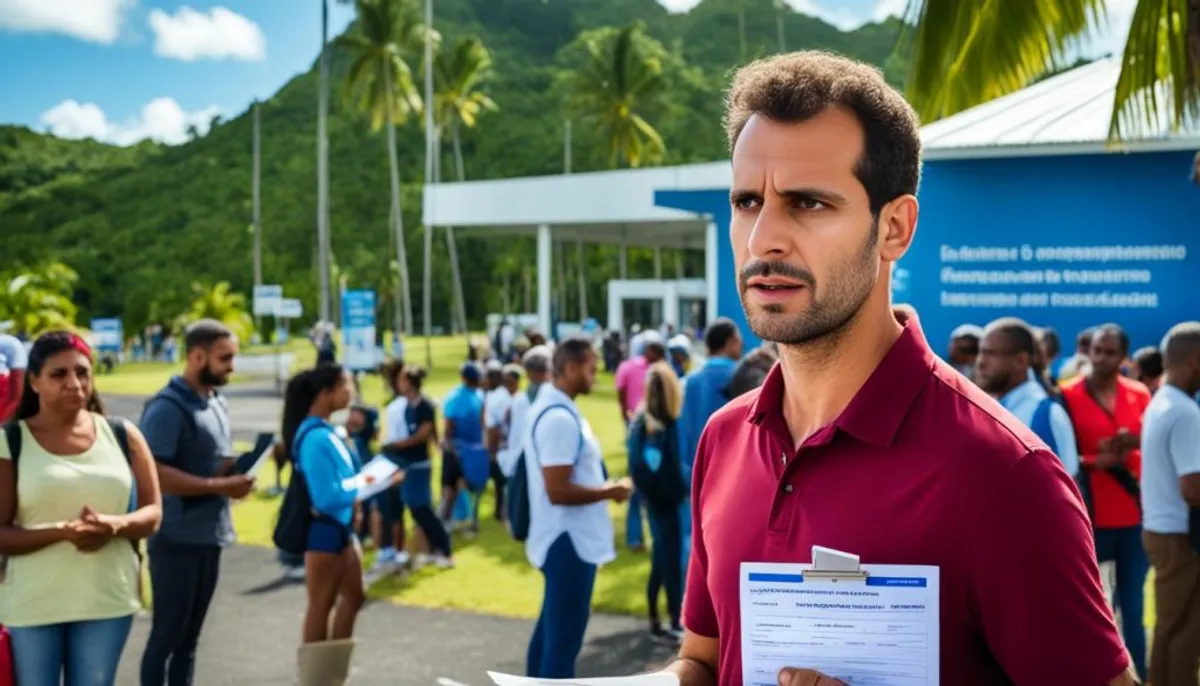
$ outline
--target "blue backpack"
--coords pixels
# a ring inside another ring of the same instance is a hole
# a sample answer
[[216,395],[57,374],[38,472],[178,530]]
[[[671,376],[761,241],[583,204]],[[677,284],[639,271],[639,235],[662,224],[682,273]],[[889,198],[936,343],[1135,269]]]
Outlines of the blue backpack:
[[[508,483],[509,489],[508,516],[511,535],[517,542],[524,542],[528,538],[531,520],[528,481],[527,453],[523,450],[517,458],[515,472]],[[536,434],[537,424],[546,413],[555,408],[561,408],[570,412],[570,408],[564,404],[554,404],[543,409],[535,419],[530,435]],[[582,425],[572,411],[572,418],[575,418],[580,430],[580,439],[576,454],[576,460],[583,447],[583,438]],[[530,397],[532,401],[532,391]]]

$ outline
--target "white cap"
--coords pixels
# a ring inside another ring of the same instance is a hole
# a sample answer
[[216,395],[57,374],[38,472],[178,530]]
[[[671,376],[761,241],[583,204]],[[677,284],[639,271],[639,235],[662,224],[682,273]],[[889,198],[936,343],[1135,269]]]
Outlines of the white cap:
[[486,362],[485,369],[488,372],[499,372],[503,370],[503,363],[496,359],[491,359]]
[[640,334],[643,348],[648,345],[655,344],[663,345],[664,341],[663,337],[659,331],[652,329],[648,329]]
[[671,348],[686,350],[690,350],[691,346],[691,340],[686,334],[678,334],[670,339],[668,342],[668,347]]
[[982,339],[984,335],[984,328],[971,324],[964,324],[953,330],[950,336],[951,341],[964,337],[972,337],[978,339]]

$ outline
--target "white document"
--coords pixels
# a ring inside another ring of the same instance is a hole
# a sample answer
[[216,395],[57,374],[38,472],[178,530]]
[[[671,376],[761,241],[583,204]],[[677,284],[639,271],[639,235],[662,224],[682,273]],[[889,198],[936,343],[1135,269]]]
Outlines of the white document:
[[378,455],[364,466],[357,478],[364,482],[368,478],[373,478],[373,482],[366,485],[359,489],[358,500],[364,501],[388,489],[392,485],[391,480],[399,468],[396,464],[382,455]]
[[679,681],[675,675],[658,673],[623,677],[607,678],[563,679],[562,680],[533,678],[508,675],[494,672],[487,672],[496,686],[670,686],[679,686]]
[[[819,578],[803,575],[814,565],[742,563],[740,575],[741,632],[744,686],[776,686],[778,671],[785,667],[813,669],[854,686],[937,686],[939,682],[939,570],[937,566],[862,565],[867,579]],[[829,559],[832,551],[814,548],[814,559]]]

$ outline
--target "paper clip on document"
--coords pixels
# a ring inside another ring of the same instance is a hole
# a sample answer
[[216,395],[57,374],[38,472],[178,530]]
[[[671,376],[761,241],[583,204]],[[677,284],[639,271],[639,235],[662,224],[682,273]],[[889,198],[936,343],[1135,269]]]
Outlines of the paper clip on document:
[[860,567],[859,556],[845,552],[819,546],[812,546],[813,567],[802,572],[802,576],[807,580],[840,582],[865,583],[868,577],[868,572]]

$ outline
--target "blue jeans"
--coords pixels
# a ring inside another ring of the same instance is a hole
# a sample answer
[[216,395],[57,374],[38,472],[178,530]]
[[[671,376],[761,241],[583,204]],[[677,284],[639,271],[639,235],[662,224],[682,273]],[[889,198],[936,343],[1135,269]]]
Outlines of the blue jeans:
[[541,570],[545,579],[545,588],[543,604],[528,650],[527,661],[528,676],[547,679],[569,679],[575,677],[575,663],[581,649],[590,614],[591,602],[597,566],[580,560],[568,535],[564,533],[552,545]]
[[117,618],[37,626],[10,628],[16,680],[22,686],[110,686],[114,684],[120,657],[131,629],[133,614]]
[[1141,525],[1132,527],[1101,529],[1095,529],[1095,541],[1098,561],[1102,563],[1111,561],[1115,562],[1116,574],[1115,592],[1116,596],[1116,606],[1120,609],[1123,639],[1137,673],[1143,679],[1146,675],[1146,634],[1144,624],[1144,587],[1149,565],[1142,541]]
[[683,590],[683,576],[682,533],[683,505],[666,511],[659,511],[648,507],[648,518],[653,539],[651,570],[647,588],[648,605],[652,622],[658,623],[657,599],[659,586],[666,590],[668,613],[672,628],[678,629],[682,628],[680,616]]
[[636,490],[629,496],[626,524],[626,544],[629,549],[644,547],[643,503],[639,494]]

